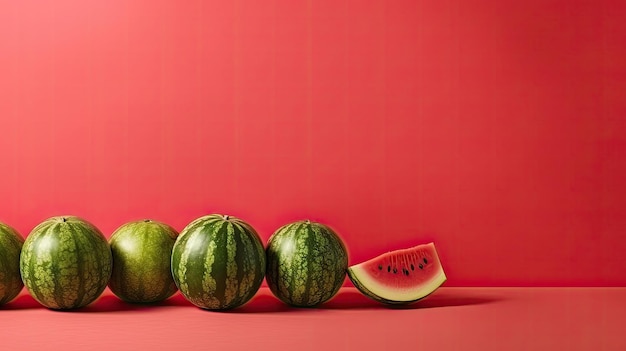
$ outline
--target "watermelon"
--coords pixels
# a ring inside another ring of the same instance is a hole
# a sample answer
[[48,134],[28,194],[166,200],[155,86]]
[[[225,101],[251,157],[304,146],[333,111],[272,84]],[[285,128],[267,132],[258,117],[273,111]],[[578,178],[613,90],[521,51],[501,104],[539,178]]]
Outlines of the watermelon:
[[393,304],[405,304],[417,301],[432,293],[447,280],[433,242],[406,249],[398,250],[386,253],[362,263],[352,266],[348,268],[348,276],[356,288],[367,296],[382,303]]
[[284,225],[273,233],[268,242],[266,250],[268,266],[266,277],[270,289],[274,295],[287,304],[298,307],[312,307],[320,304],[332,298],[343,284],[348,263],[348,255],[345,247],[339,236],[329,227],[320,223],[305,220]]
[[34,299],[43,305],[51,309],[71,309],[83,307],[97,299],[106,287],[111,275],[112,256],[110,248],[106,239],[97,227],[85,220],[74,216],[64,216],[49,218],[34,228],[24,243],[20,260],[20,272],[25,286]]
[[264,248],[259,236],[252,226],[240,219],[226,215],[212,214],[196,219],[183,229],[175,242],[172,254],[172,274],[175,282],[184,297],[198,307],[210,310],[223,310],[235,308],[242,305],[251,299],[258,290],[264,278],[266,263]]
[[17,296],[22,289],[23,285],[20,275],[19,266],[20,255],[24,240],[22,236],[13,228],[3,223],[0,223],[0,305],[7,303]]
[[147,219],[124,224],[115,231],[109,239],[113,260],[112,273],[109,285],[112,292],[122,300],[133,303],[152,303],[164,300],[173,295],[177,290],[171,272],[171,254],[178,232],[170,226],[160,222]]

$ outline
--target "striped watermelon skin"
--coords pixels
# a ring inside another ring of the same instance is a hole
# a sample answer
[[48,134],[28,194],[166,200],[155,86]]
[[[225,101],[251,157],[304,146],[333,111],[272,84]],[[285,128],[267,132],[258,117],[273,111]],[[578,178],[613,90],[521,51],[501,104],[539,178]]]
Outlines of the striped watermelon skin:
[[177,286],[185,298],[198,307],[210,310],[223,310],[235,308],[242,305],[251,299],[258,290],[263,280],[265,274],[266,262],[264,249],[261,239],[252,226],[235,217],[213,214],[196,219],[182,230],[174,246],[172,254],[172,273]]
[[280,228],[270,237],[266,250],[268,264],[266,278],[269,286],[274,295],[287,304],[300,307],[313,307],[331,299],[338,291],[344,282],[348,263],[348,255],[345,247],[339,236],[329,227],[323,224],[306,220],[288,224]]
[[111,236],[109,240],[113,259],[112,273],[109,285],[112,292],[122,300],[133,303],[153,303],[167,299],[177,291],[171,272],[171,254],[178,232],[167,224],[151,220],[143,220],[127,223],[118,228]]
[[73,309],[83,307],[96,300],[106,287],[111,275],[112,257],[108,242],[98,228],[83,219],[73,216],[52,217],[35,227],[26,239],[22,251],[20,262],[20,270],[23,282],[32,297],[43,305],[51,309]]
[[23,284],[20,275],[19,265],[20,255],[24,240],[22,236],[13,228],[3,223],[0,223],[0,305],[4,304],[14,299],[19,293],[23,287]]

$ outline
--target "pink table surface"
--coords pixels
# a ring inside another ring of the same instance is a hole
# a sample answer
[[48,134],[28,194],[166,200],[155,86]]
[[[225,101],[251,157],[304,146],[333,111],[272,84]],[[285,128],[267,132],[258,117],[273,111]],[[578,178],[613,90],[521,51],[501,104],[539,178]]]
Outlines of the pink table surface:
[[312,309],[290,308],[273,297],[267,288],[262,288],[251,302],[241,308],[228,312],[204,311],[190,304],[179,293],[157,306],[136,306],[123,303],[107,290],[96,302],[79,311],[59,312],[43,308],[24,291],[12,302],[0,308],[1,350],[61,349],[66,350],[153,350],[173,349],[188,350],[385,350],[397,348],[415,350],[626,350],[626,288],[441,288],[429,297],[413,305],[400,308],[389,308],[367,299],[354,289],[346,287],[331,301],[319,308]]

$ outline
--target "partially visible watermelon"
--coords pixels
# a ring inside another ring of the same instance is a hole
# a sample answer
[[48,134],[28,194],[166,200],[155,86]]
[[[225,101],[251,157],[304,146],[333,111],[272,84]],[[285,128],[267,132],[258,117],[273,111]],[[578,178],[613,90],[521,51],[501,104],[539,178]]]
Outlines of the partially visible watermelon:
[[348,268],[348,275],[354,286],[367,296],[380,302],[391,304],[406,304],[422,299],[433,292],[447,280],[433,242],[405,249],[389,252],[362,263],[352,266]]
[[20,259],[20,271],[25,286],[35,300],[47,307],[53,309],[71,309],[83,307],[96,300],[106,287],[111,275],[112,257],[109,244],[99,229],[92,224],[80,218],[72,216],[52,217],[34,228],[25,241]]
[[20,275],[19,264],[21,249],[25,240],[16,230],[5,224],[0,223],[0,305],[7,303],[16,297],[23,287],[23,284]]

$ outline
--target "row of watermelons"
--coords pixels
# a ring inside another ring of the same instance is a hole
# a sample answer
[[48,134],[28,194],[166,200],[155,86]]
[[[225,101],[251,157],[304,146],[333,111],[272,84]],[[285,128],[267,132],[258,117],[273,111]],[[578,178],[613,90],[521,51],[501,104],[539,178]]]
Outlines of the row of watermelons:
[[272,234],[265,248],[255,229],[243,220],[227,215],[209,215],[194,220],[179,233],[167,224],[149,220],[126,223],[113,233],[108,242],[99,229],[89,222],[74,216],[53,217],[35,227],[25,241],[14,229],[0,222],[0,305],[12,300],[25,286],[34,299],[50,309],[71,309],[83,307],[96,300],[108,285],[113,293],[123,300],[132,303],[150,303],[167,299],[179,289],[184,297],[196,306],[211,310],[231,309],[243,305],[255,295],[265,277],[272,293],[286,304],[304,307],[316,306],[332,298],[343,284],[346,273],[357,288],[367,296],[384,303],[408,303],[421,299],[439,287],[446,278],[433,244],[420,245],[409,249],[393,251],[349,268],[346,249],[340,237],[328,226],[307,220],[287,224]]

